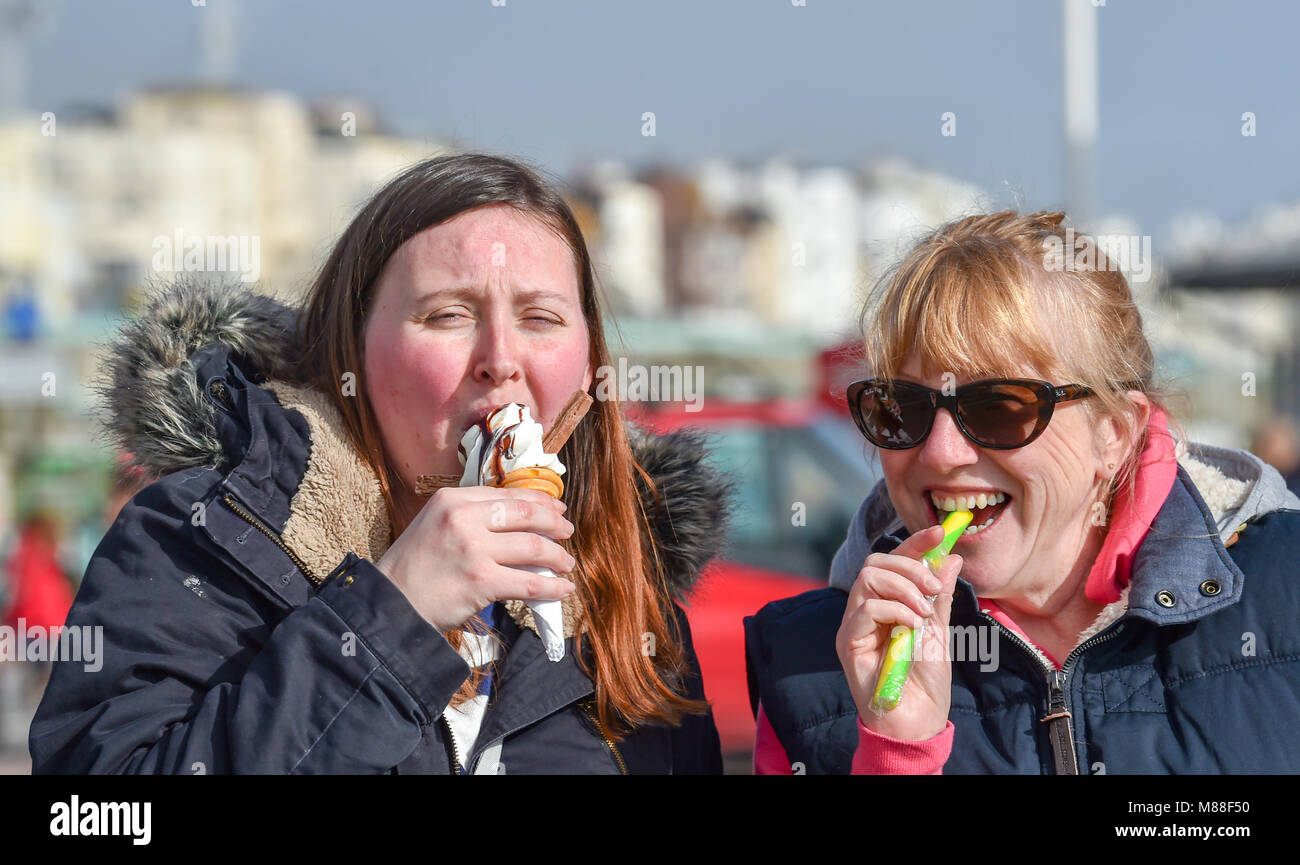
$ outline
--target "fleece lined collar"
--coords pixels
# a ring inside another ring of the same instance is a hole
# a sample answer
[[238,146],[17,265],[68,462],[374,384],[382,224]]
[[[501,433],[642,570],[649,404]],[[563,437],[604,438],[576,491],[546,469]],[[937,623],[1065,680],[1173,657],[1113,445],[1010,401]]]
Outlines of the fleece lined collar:
[[[107,353],[111,367],[100,389],[102,417],[115,443],[152,477],[190,468],[216,468],[226,473],[225,486],[279,533],[286,546],[318,576],[329,573],[349,551],[376,561],[388,547],[390,526],[377,479],[348,443],[341,418],[325,395],[292,380],[291,361],[300,351],[298,310],[236,284],[220,284],[191,273],[156,290],[146,312],[126,323]],[[634,456],[657,487],[653,493],[638,478],[637,485],[661,562],[661,579],[679,602],[692,590],[707,563],[720,552],[726,530],[729,483],[707,464],[703,437],[688,431],[661,436],[627,426]],[[520,626],[533,627],[526,605],[506,605]],[[566,610],[566,634],[572,634],[575,609]]]

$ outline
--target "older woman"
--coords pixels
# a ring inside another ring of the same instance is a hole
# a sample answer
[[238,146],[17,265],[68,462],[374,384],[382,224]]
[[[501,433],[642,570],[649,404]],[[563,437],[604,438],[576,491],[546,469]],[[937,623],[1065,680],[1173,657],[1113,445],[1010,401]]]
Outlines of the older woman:
[[[1152,353],[1126,282],[1085,239],[1061,229],[1062,214],[999,213],[951,222],[920,242],[876,291],[866,309],[866,358],[871,377],[848,387],[850,409],[862,433],[878,450],[885,478],[863,503],[833,564],[829,587],[769,605],[746,621],[752,697],[758,714],[755,766],[758,773],[1147,773],[1300,771],[1300,504],[1273,469],[1247,453],[1177,441],[1154,383]],[[894,626],[925,627],[900,705],[880,714],[872,706],[873,688]],[[937,575],[918,560],[944,536],[938,522],[958,508],[973,511],[974,519]]]
[[[549,430],[571,394],[593,387],[593,371],[609,363],[592,264],[575,218],[558,193],[524,166],[505,159],[468,153],[419,163],[393,180],[362,208],[328,257],[302,311],[248,293],[182,283],[128,328],[116,351],[110,425],[141,464],[160,478],[124,508],[93,558],[68,622],[104,628],[103,670],[59,663],[30,731],[35,772],[288,773],[720,773],[720,748],[679,601],[718,543],[722,514],[700,447],[682,438],[642,438],[626,427],[617,402],[598,402],[562,448],[564,503],[536,490],[444,486],[430,497],[419,494],[419,475],[460,475],[458,443],[496,407],[518,402]],[[550,660],[525,601],[563,599],[564,657]],[[552,579],[523,568],[545,568],[564,576]]]

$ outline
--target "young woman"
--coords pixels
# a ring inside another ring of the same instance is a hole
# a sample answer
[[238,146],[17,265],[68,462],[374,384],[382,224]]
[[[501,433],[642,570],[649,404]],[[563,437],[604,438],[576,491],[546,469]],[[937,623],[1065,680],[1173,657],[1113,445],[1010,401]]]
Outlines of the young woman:
[[[563,503],[537,491],[450,486],[425,499],[415,492],[418,475],[462,473],[456,450],[462,434],[498,405],[519,402],[548,430],[573,392],[591,390],[598,370],[609,363],[591,260],[574,217],[560,196],[528,169],[507,159],[472,154],[427,160],[394,179],[363,208],[336,244],[300,312],[248,293],[191,283],[177,285],[125,331],[114,360],[111,426],[139,462],[160,477],[125,508],[94,555],[68,623],[104,627],[103,669],[60,662],[34,720],[30,740],[34,772],[493,773],[720,773],[718,735],[707,707],[685,617],[677,606],[720,541],[724,513],[698,443],[685,437],[649,438],[626,426],[617,402],[597,401],[558,456],[567,468]],[[566,653],[559,663],[547,659],[524,600],[563,599]],[[560,578],[541,577],[514,566],[550,567]]]

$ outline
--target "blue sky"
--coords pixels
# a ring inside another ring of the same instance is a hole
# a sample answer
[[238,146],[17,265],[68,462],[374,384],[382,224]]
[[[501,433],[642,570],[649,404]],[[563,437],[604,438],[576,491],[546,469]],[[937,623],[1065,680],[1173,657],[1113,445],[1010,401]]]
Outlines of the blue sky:
[[[640,163],[688,163],[707,156],[754,160],[781,153],[806,162],[854,165],[873,155],[892,154],[978,184],[998,203],[1032,209],[1064,204],[1059,3],[1054,0],[810,0],[801,8],[786,0],[509,0],[500,8],[489,0],[401,3],[390,0],[242,0],[236,83],[315,96],[350,93],[367,98],[402,133],[455,138],[459,144],[518,154],[564,175],[585,159],[612,157]],[[1179,212],[1204,211],[1232,223],[1266,204],[1300,199],[1300,178],[1293,163],[1300,135],[1300,69],[1295,44],[1300,5],[1247,0],[1108,0],[1099,10],[1101,132],[1095,159],[1097,211],[1130,215],[1157,238]],[[74,103],[106,102],[143,84],[196,78],[199,72],[197,36],[200,17],[233,0],[208,0],[205,8],[184,0],[60,0],[52,23],[30,41],[26,107],[57,111]],[[948,110],[957,115],[957,136],[940,135],[941,115]],[[656,112],[656,137],[641,136],[641,112]],[[1241,114],[1257,115],[1257,136],[1241,136]]]

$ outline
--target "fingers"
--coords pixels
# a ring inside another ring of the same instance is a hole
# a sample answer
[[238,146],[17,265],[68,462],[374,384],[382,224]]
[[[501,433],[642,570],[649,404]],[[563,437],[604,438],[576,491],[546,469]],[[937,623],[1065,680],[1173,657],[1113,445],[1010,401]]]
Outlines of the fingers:
[[429,510],[425,516],[435,531],[452,531],[463,537],[481,537],[480,532],[534,532],[558,539],[570,538],[575,532],[573,524],[561,515],[560,503],[543,493],[533,490],[500,490],[484,487],[471,487],[456,490],[457,496],[444,499],[439,507]]
[[557,574],[571,573],[576,566],[576,560],[557,543],[541,535],[528,532],[513,532],[496,534],[489,555],[500,565],[524,565],[548,568]]
[[491,586],[490,593],[495,601],[508,599],[529,601],[550,600],[561,600],[576,589],[575,584],[563,577],[549,577],[500,565],[497,565],[486,574],[486,580]]
[[875,598],[866,601],[848,613],[842,624],[844,631],[851,639],[859,639],[876,634],[882,626],[901,625],[918,630],[924,624],[924,618],[904,604],[898,601]]
[[484,509],[490,531],[496,532],[534,532],[558,539],[572,537],[575,527],[554,508],[528,499],[499,499],[477,503],[475,507]]
[[940,592],[934,603],[937,615],[936,620],[941,626],[946,627],[949,622],[957,578],[960,573],[964,563],[961,556],[954,554],[949,554],[938,574],[942,587]]
[[878,572],[894,573],[911,583],[920,595],[934,595],[940,593],[943,582],[920,560],[892,553],[873,553],[868,556],[851,592],[851,601],[861,602],[872,596],[883,596],[904,597],[898,590],[889,595],[874,588],[891,584],[886,578],[879,576]]
[[919,561],[924,554],[935,547],[943,540],[944,532],[941,525],[935,525],[912,534],[895,548],[890,554],[900,556]]
[[469,487],[449,487],[438,490],[429,500],[430,505],[437,500],[462,502],[519,501],[527,502],[540,507],[544,506],[558,513],[564,513],[567,507],[563,502],[545,493],[530,489],[506,489],[484,486],[471,486]]
[[[910,578],[896,572],[876,567],[864,569],[863,578],[865,601],[872,597],[901,602],[921,616],[928,617],[935,612],[933,605],[924,596],[921,588]],[[934,595],[939,593],[927,589],[926,594]]]

